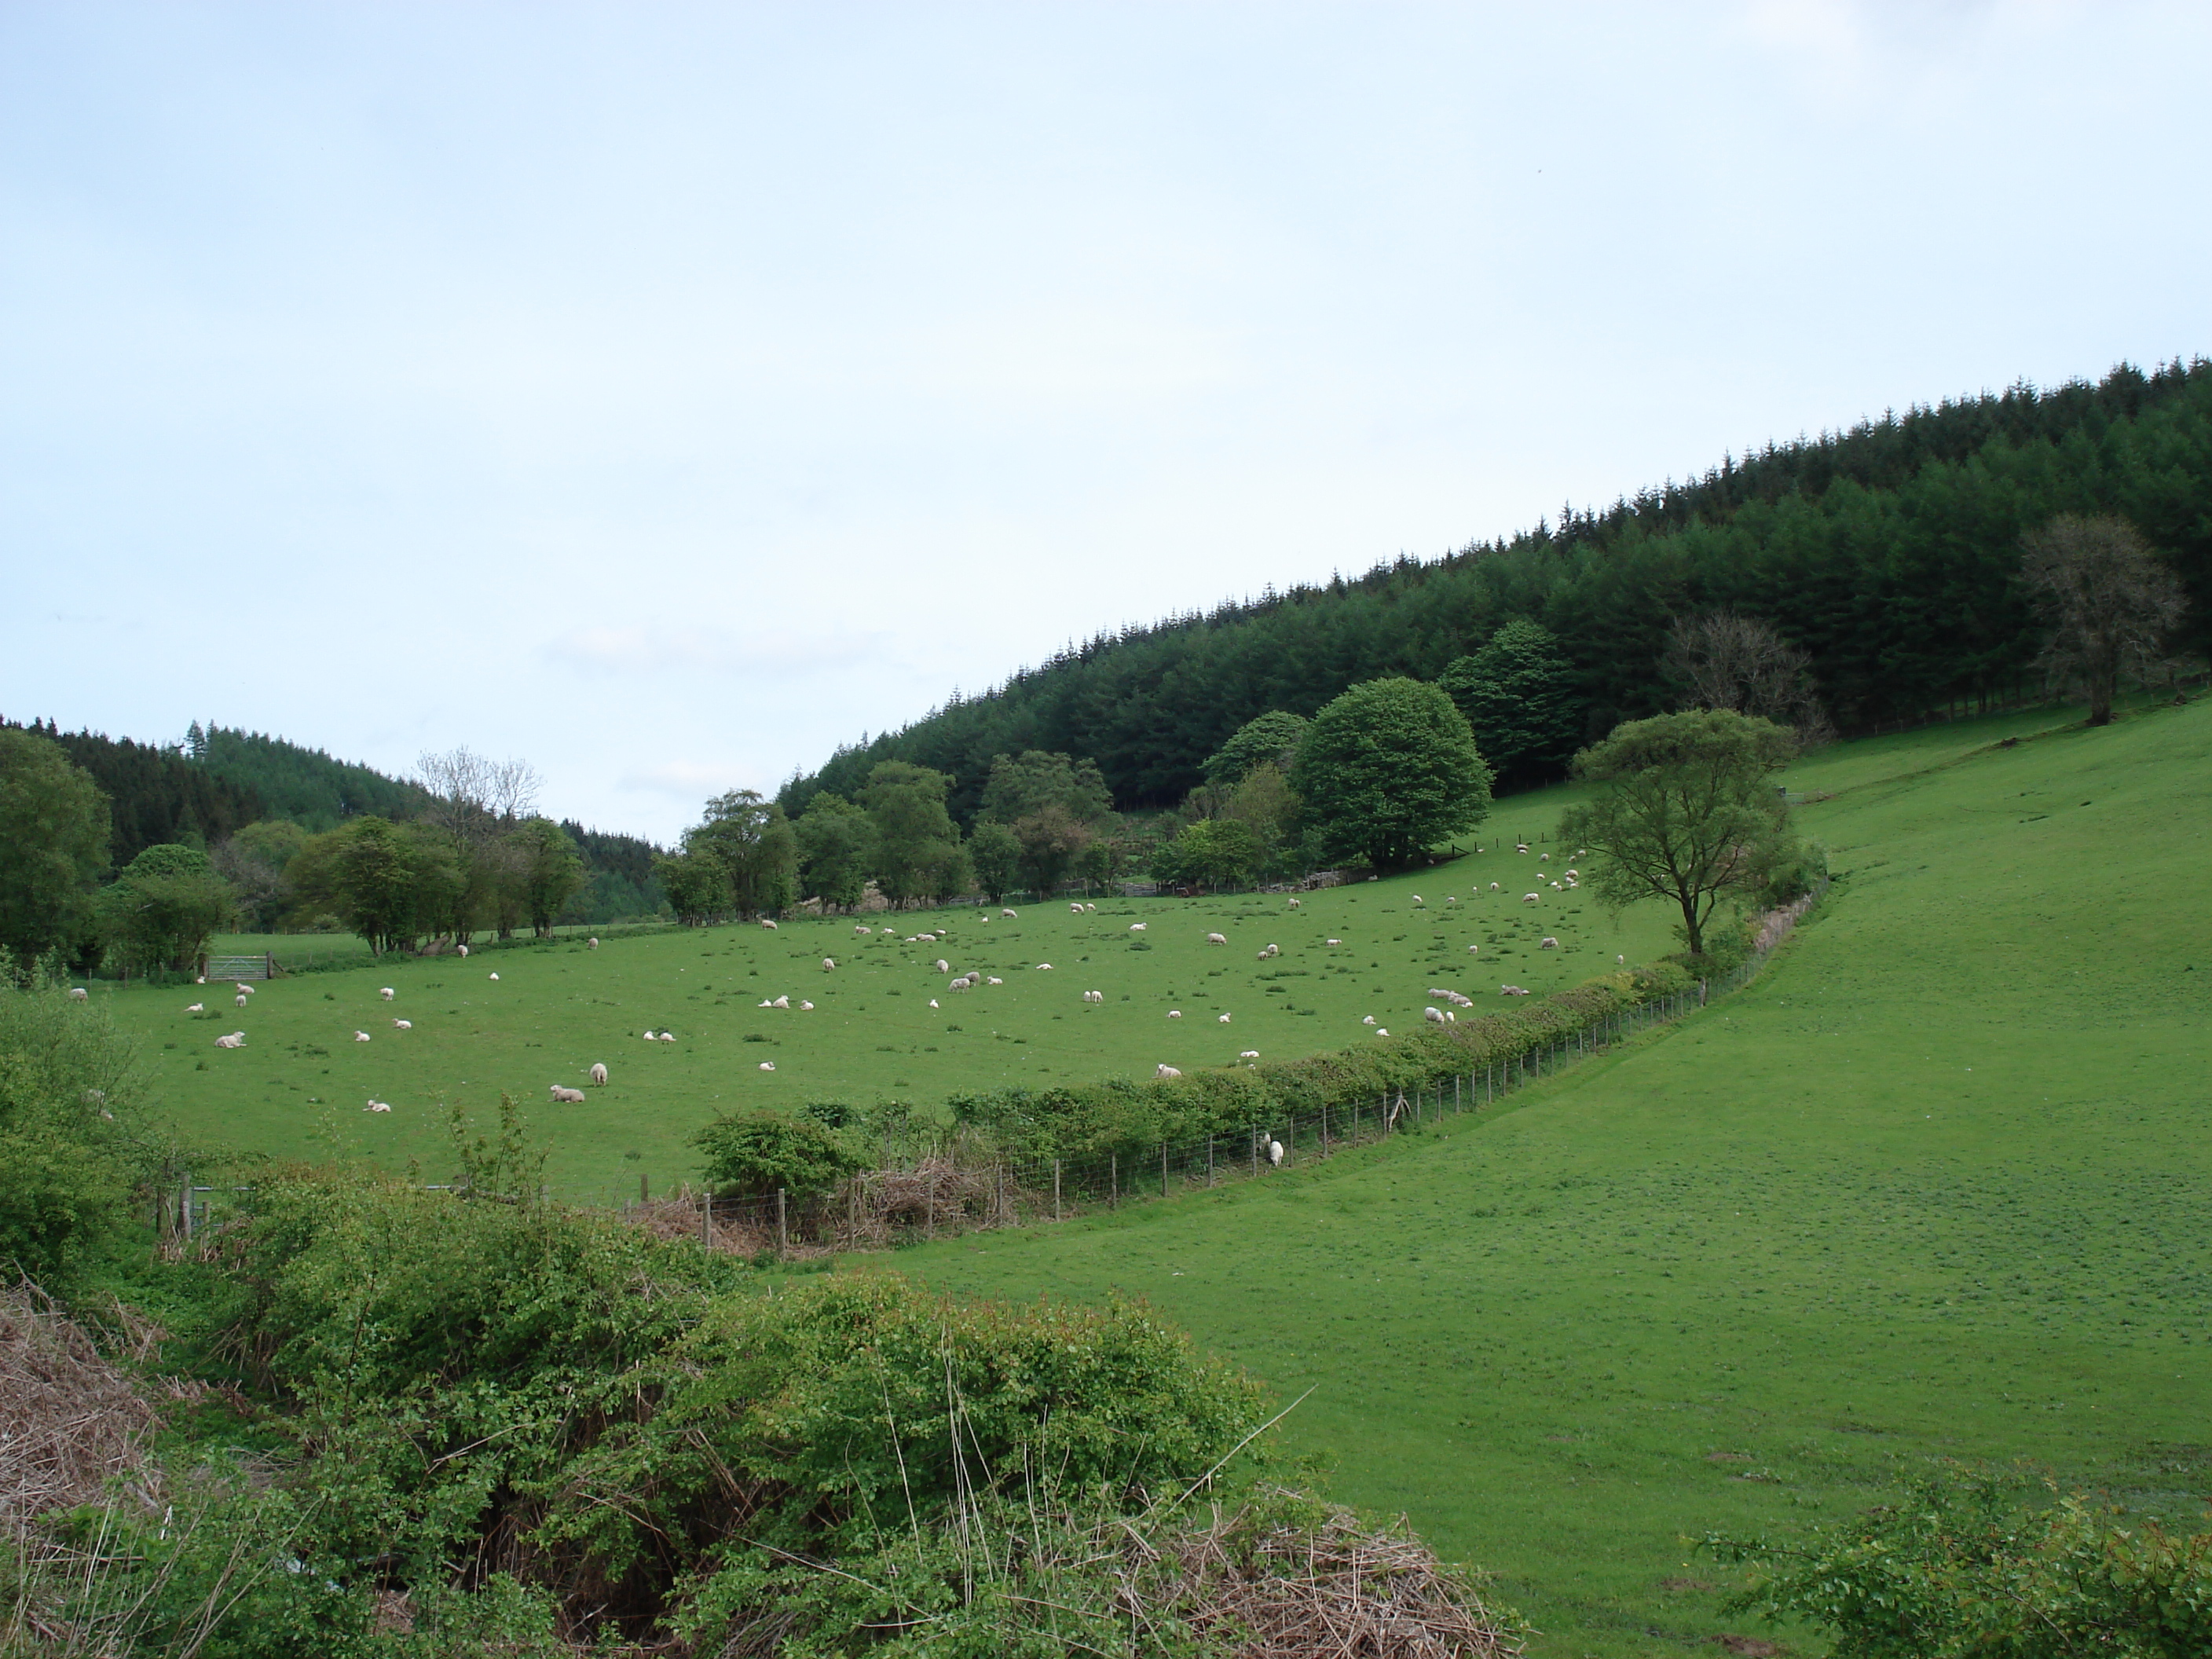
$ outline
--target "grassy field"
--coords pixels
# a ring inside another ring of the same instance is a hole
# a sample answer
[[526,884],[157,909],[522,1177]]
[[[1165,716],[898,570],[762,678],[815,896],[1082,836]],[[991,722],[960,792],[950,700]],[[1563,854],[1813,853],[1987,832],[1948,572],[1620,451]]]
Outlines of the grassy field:
[[1686,1543],[1707,1529],[1780,1531],[1866,1508],[1932,1457],[2023,1462],[2201,1525],[2212,1478],[2212,701],[2090,733],[2030,715],[1834,749],[1797,769],[1790,786],[1818,795],[1803,816],[1846,873],[1825,908],[1751,988],[1668,1030],[1516,1097],[1513,1108],[1249,1185],[1034,1233],[983,1236],[902,1254],[896,1265],[958,1293],[1026,1299],[1136,1292],[1303,1403],[1280,1431],[1285,1450],[1333,1461],[1337,1496],[1409,1516],[1447,1553],[1487,1567],[1540,1628],[1540,1655],[1641,1656],[1711,1650],[1716,1634],[1765,1635],[1717,1612],[1728,1574]]
[[[1485,836],[1478,851],[1421,874],[1307,895],[1294,912],[1279,896],[1103,901],[1079,917],[1064,902],[1021,908],[1014,921],[970,906],[889,916],[635,934],[587,951],[581,936],[454,957],[392,960],[263,983],[240,1010],[227,986],[106,988],[118,1022],[143,1038],[162,1104],[192,1136],[288,1157],[358,1152],[395,1166],[413,1157],[436,1178],[446,1168],[446,1101],[488,1115],[502,1090],[520,1097],[552,1152],[550,1179],[567,1196],[610,1200],[635,1193],[640,1174],[659,1192],[696,1170],[686,1136],[735,1104],[897,1098],[933,1107],[958,1091],[1231,1064],[1246,1048],[1275,1058],[1372,1040],[1362,1017],[1404,1029],[1418,1024],[1432,984],[1495,998],[1503,981],[1544,993],[1673,948],[1667,916],[1650,906],[1613,918],[1585,893],[1553,890],[1563,849],[1545,844],[1524,856]],[[1565,789],[1506,802],[1498,828],[1539,833],[1571,795]],[[594,1061],[609,1066],[611,1083],[577,1107],[550,1104],[549,1085],[583,1085]],[[974,968],[1004,982],[953,994],[947,978]],[[240,1029],[244,1049],[216,1049],[216,1036]],[[646,1029],[674,1032],[674,1044],[643,1041]],[[365,1114],[369,1098],[391,1103],[390,1115]]]

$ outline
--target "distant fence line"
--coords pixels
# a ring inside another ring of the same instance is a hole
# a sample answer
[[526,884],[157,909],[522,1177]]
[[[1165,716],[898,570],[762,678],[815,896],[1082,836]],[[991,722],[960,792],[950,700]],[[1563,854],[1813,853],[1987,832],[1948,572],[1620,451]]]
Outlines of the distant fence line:
[[[1298,1113],[1248,1133],[1214,1133],[1139,1154],[1114,1152],[1080,1157],[995,1157],[963,1147],[858,1176],[827,1198],[800,1205],[779,1194],[734,1198],[693,1194],[623,1206],[626,1214],[651,1216],[662,1232],[690,1232],[709,1247],[754,1253],[881,1249],[909,1240],[1045,1224],[1265,1176],[1386,1139],[1432,1121],[1487,1109],[1521,1089],[1651,1030],[1671,1024],[1748,982],[1826,890],[1825,877],[1813,892],[1760,918],[1747,960],[1716,981],[1607,1015],[1594,1024],[1473,1069],[1448,1073],[1409,1087]],[[1279,1164],[1270,1150],[1277,1143],[1284,1149]]]

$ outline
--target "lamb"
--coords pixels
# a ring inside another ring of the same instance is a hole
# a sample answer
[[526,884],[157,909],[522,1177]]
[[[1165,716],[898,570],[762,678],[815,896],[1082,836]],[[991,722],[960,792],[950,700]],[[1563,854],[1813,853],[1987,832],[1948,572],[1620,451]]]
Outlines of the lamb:
[[590,1069],[590,1079],[595,1086],[604,1086],[607,1084],[609,1078],[608,1067],[603,1063],[595,1063]]
[[205,1012],[204,1004],[197,1003],[188,1006],[185,1012],[191,1014],[200,1014]]
[[549,1086],[551,1097],[555,1103],[583,1103],[586,1097],[581,1091],[557,1085]]
[[993,986],[1003,985],[1005,980],[997,976],[991,976],[987,979],[987,983]]
[[787,994],[784,994],[774,999],[769,1005],[773,1008],[787,1011],[790,1007],[790,1002]]
[[395,1029],[404,1030],[411,1030],[411,1022],[406,1019],[395,1018],[392,1023]]
[[763,1061],[759,1064],[759,1069],[764,1072],[774,1072],[776,1068],[774,1061]]
[[939,1004],[936,1000],[933,999],[928,1005],[931,1009],[937,1009],[939,1007]]
[[1301,901],[1293,896],[1287,900],[1287,908],[1295,909],[1301,908]]
[[1170,1010],[1165,1016],[1170,1019],[1180,1019],[1182,1016],[1181,1010]]
[[[649,1029],[642,1033],[643,1040],[649,1042],[654,1041],[656,1037],[655,1032]],[[765,1007],[769,1005],[764,1002],[759,1006]]]
[[1362,1024],[1370,1027],[1376,1024],[1376,1021],[1372,1014],[1363,1018]]
[[251,984],[243,982],[238,982],[235,988],[238,992],[249,997],[255,994],[255,987]]
[[372,1041],[370,1034],[362,1030],[356,1030],[354,1036],[354,1041],[363,1043]]
[[863,925],[856,925],[854,931],[856,936],[872,936],[873,930],[869,927]]
[[1048,963],[1040,963],[1036,964],[1036,971],[1051,971],[1054,965]]
[[222,1048],[230,1049],[241,1048],[244,1045],[245,1040],[243,1032],[234,1032],[218,1036],[215,1041],[215,1045]]
[[1247,1050],[1241,1053],[1238,1058],[1249,1061],[1256,1061],[1260,1057],[1260,1052],[1255,1050]]
[[1104,1000],[1103,992],[1093,990],[1088,990],[1083,993],[1083,1001],[1087,1004],[1102,1004]]
[[1286,1152],[1281,1144],[1270,1138],[1267,1142],[1267,1152],[1271,1166],[1280,1167]]
[[1128,931],[1137,933],[1146,932],[1148,925],[1145,923],[1139,922],[1130,925]]
[[1164,1064],[1160,1064],[1156,1066],[1156,1079],[1164,1080],[1179,1078],[1182,1075],[1179,1069]]
[[392,1109],[389,1103],[370,1099],[363,1108],[363,1111],[372,1113],[389,1113]]
[[1231,1013],[1224,1012],[1218,1017],[1218,1022],[1225,1024],[1231,1022]]
[[388,1002],[394,1000],[396,993],[394,988],[386,987],[380,988],[379,994],[382,1000]]
[[1559,881],[1555,880],[1548,884],[1555,890],[1563,890],[1563,884]]
[[1226,945],[1228,942],[1225,936],[1218,933],[1210,933],[1206,935],[1206,943],[1209,945]]
[[1341,945],[1342,942],[1340,939],[1331,938],[1325,940],[1326,944],[1332,946]]
[[235,996],[234,1002],[237,1007],[243,1008],[247,1006],[248,997],[242,994]]
[[799,1006],[799,1010],[803,1012],[811,1012],[814,1010],[815,1005],[810,1000],[802,1000]]

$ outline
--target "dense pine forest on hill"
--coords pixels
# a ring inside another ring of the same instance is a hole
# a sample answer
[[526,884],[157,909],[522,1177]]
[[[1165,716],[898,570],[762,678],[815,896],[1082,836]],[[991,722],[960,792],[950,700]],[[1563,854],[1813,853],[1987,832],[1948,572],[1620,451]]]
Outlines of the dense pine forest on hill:
[[1668,485],[1428,562],[1406,558],[1367,573],[1093,638],[982,696],[957,701],[908,727],[838,752],[817,774],[793,780],[780,799],[794,815],[823,789],[850,797],[878,762],[901,759],[951,774],[955,814],[972,817],[994,755],[1040,749],[1096,758],[1120,807],[1167,805],[1200,782],[1201,763],[1246,720],[1274,708],[1308,716],[1350,684],[1394,673],[1432,679],[1510,617],[1531,617],[1557,634],[1574,664],[1585,735],[1669,706],[1662,654],[1674,619],[1725,606],[1765,618],[1811,657],[1822,698],[1844,732],[1869,731],[1958,703],[1998,704],[2033,690],[2041,632],[2016,579],[2021,533],[2060,513],[2118,514],[2131,520],[2181,574],[2191,598],[2191,654],[2212,647],[2212,363],[2200,359],[2144,373],[2124,365],[2100,381],[1964,398],[1729,459],[1693,483]]

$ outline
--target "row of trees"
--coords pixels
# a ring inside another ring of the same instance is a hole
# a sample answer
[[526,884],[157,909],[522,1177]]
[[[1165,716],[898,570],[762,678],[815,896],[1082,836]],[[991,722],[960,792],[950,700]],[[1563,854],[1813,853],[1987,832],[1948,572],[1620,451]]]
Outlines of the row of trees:
[[1367,574],[1096,639],[984,696],[956,702],[911,726],[842,751],[778,797],[795,816],[817,788],[850,795],[878,762],[900,759],[951,775],[955,816],[973,819],[994,756],[1038,750],[1093,757],[1122,811],[1168,808],[1204,782],[1204,763],[1247,720],[1276,708],[1310,717],[1348,684],[1396,675],[1435,681],[1519,617],[1547,629],[1565,663],[1525,749],[1475,721],[1478,736],[1504,788],[1561,774],[1571,754],[1620,723],[1679,707],[1693,691],[1668,653],[1678,622],[1725,612],[1758,620],[1805,658],[1819,702],[1841,731],[1861,731],[1965,701],[2000,701],[2036,692],[2045,681],[2049,628],[2024,565],[2023,536],[2062,515],[2124,517],[2163,557],[2188,603],[2160,648],[2201,658],[2212,647],[2212,362],[2142,374],[2124,367],[2099,385],[2026,389],[1925,410],[1723,463],[1705,477],[1428,562],[1407,559]]

